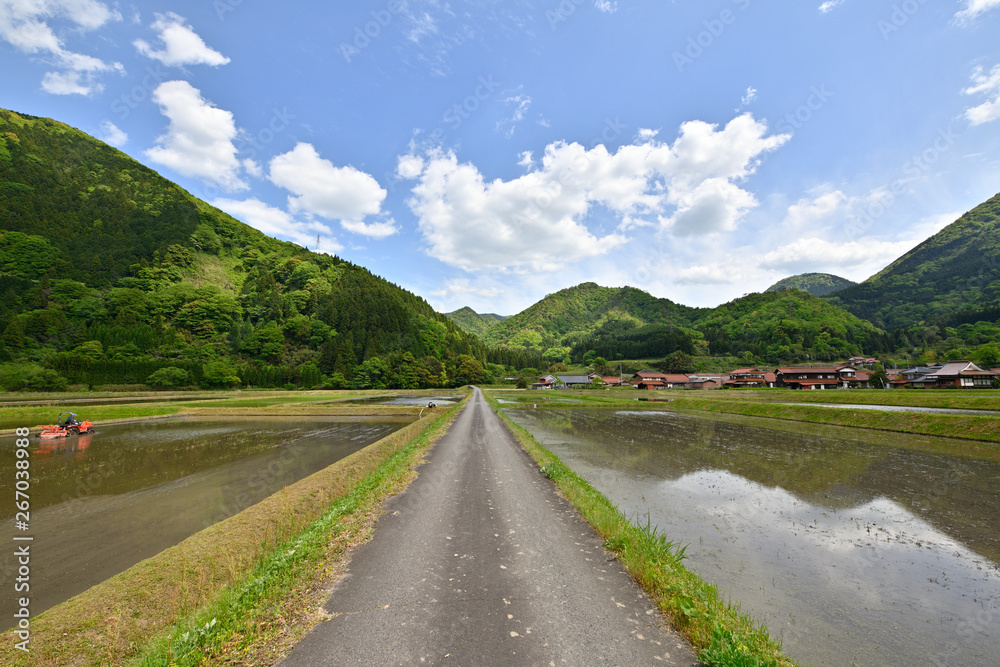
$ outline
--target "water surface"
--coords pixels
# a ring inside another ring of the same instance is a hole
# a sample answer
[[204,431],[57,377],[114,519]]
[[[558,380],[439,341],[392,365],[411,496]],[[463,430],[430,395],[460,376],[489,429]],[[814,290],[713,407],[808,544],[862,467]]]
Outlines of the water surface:
[[[401,428],[411,420],[379,418],[252,418],[188,418],[99,426],[94,434],[54,440],[33,440],[31,460],[31,520],[28,535],[32,535],[31,609],[33,616],[188,537]],[[0,496],[12,499],[0,507],[8,545],[14,530],[13,455],[0,459]],[[12,591],[15,567],[11,549],[5,549],[0,559],[0,589]],[[10,627],[13,610],[13,595],[0,596],[0,627]]]
[[703,417],[667,412],[615,412],[591,409],[545,410],[508,410],[512,417],[629,515],[649,518],[673,539],[688,545],[689,565],[767,627],[793,657],[810,665],[942,664],[991,666],[1000,652],[1000,570],[1000,464],[907,449],[906,436],[791,423],[768,429],[766,420]]

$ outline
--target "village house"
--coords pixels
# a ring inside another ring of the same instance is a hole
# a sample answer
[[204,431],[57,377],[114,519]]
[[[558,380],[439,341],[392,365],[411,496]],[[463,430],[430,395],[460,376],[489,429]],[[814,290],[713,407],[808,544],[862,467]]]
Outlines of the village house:
[[731,371],[728,378],[722,385],[727,388],[760,387],[774,388],[777,379],[775,373],[754,368],[745,368]]
[[565,388],[586,388],[590,386],[593,380],[598,377],[595,373],[588,375],[558,375],[557,378]]
[[632,385],[641,390],[654,390],[671,389],[675,387],[686,385],[688,381],[688,376],[683,374],[666,374],[661,372],[650,370],[645,370],[637,372],[633,377]]
[[695,390],[708,390],[721,388],[729,376],[722,374],[697,374],[688,376],[688,381],[684,388]]
[[846,366],[834,366],[830,367],[819,367],[779,368],[775,370],[776,380],[775,386],[793,389],[831,389],[856,387],[858,381],[856,369]]
[[620,377],[616,376],[609,376],[605,377],[602,377],[601,380],[606,387],[619,387],[630,384],[623,381]]
[[872,371],[875,365],[880,362],[878,359],[869,357],[853,356],[848,361],[849,366],[856,368],[865,367]]
[[540,378],[538,382],[532,383],[531,388],[534,390],[538,390],[553,389],[557,380],[556,376],[547,375]]
[[991,388],[997,374],[989,370],[984,370],[968,360],[956,360],[941,364],[913,369],[909,369],[903,372],[903,376],[908,378],[909,386],[915,388]]

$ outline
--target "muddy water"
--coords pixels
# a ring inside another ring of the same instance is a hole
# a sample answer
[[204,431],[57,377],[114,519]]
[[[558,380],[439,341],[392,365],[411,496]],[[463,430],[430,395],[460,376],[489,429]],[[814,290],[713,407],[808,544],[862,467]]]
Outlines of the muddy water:
[[776,431],[764,420],[733,418],[713,419],[663,412],[633,413],[578,409],[559,411],[509,409],[510,415],[629,515],[647,516],[674,540],[687,545],[688,564],[771,630],[795,659],[809,665],[996,665],[1000,642],[1000,463],[914,451],[906,449],[906,437],[832,427],[784,423]]
[[[19,535],[31,535],[31,612],[33,616],[231,515],[401,428],[411,420],[355,418],[349,420],[268,418],[175,420],[103,426],[91,435],[44,441],[33,440],[31,460],[31,501],[30,530]],[[5,542],[12,545],[14,456],[0,458],[0,496],[11,500],[0,507]],[[0,559],[0,590],[14,591],[15,564],[11,557],[12,549],[4,549]],[[14,594],[0,596],[0,628],[11,627]]]

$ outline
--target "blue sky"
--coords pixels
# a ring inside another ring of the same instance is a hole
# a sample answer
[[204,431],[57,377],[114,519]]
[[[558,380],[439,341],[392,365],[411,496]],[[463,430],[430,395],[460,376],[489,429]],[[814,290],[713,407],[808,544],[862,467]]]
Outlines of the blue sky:
[[687,305],[713,306],[797,273],[820,270],[861,281],[1000,189],[1000,0],[865,2],[859,0],[660,2],[592,0],[473,2],[422,0],[283,4],[233,0],[114,3],[97,0],[0,0],[0,107],[64,121],[107,141],[201,197],[274,236],[339,255],[423,296],[442,312],[469,305],[481,312],[515,313],[556,290],[590,280],[608,286],[632,285]]

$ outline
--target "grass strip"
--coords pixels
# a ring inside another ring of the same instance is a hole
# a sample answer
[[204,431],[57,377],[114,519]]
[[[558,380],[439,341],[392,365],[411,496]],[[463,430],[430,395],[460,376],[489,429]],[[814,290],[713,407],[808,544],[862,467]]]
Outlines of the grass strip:
[[[304,595],[334,567],[325,557],[338,557],[372,526],[382,501],[406,486],[421,455],[443,432],[464,401],[445,411],[435,412],[246,509],[32,619],[30,655],[15,649],[13,631],[0,648],[0,665],[119,665],[137,661],[153,664],[200,664],[207,661],[229,664],[256,664],[253,655],[274,649],[276,637],[300,637],[317,619],[314,604],[301,606]],[[290,630],[289,619],[297,615],[297,631]]]
[[[180,412],[182,408],[176,404],[165,403],[161,404],[134,404],[72,407],[81,420],[88,420],[98,424],[116,420],[141,418],[153,416],[172,415]],[[65,407],[29,406],[31,407],[8,407],[0,408],[0,428],[15,428],[25,426],[33,428],[37,425],[55,424],[59,413],[72,411]]]
[[[751,402],[725,401],[684,396],[675,398],[670,404],[672,408],[745,415],[878,430],[971,440],[992,443],[1000,442],[1000,419],[992,415],[958,415],[853,409]],[[995,446],[986,444],[978,445],[967,444],[962,446],[970,457],[998,459],[1000,452]]]
[[780,642],[772,638],[764,626],[739,610],[738,605],[723,603],[717,589],[683,566],[684,548],[672,543],[648,521],[632,523],[615,505],[569,468],[554,454],[541,445],[533,436],[507,416],[493,397],[485,391],[487,400],[503,421],[540,467],[540,471],[554,481],[559,491],[577,508],[639,585],[643,588],[677,630],[684,634],[699,653],[699,661],[710,666],[757,667],[788,667],[796,664],[782,650]]

